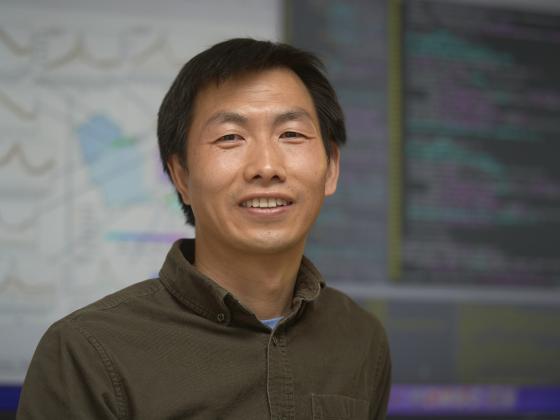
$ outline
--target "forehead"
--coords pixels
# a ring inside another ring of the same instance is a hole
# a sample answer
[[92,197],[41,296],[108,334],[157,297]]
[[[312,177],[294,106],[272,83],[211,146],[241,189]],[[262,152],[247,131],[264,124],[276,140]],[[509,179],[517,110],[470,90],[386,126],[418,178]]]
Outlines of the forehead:
[[316,120],[316,112],[312,98],[307,88],[301,79],[291,70],[282,67],[259,71],[254,71],[235,76],[220,83],[211,83],[200,90],[196,98],[193,116],[193,123],[209,117],[214,113],[231,111],[242,112],[247,112],[249,117],[253,113],[264,113],[282,108],[301,108],[305,110]]

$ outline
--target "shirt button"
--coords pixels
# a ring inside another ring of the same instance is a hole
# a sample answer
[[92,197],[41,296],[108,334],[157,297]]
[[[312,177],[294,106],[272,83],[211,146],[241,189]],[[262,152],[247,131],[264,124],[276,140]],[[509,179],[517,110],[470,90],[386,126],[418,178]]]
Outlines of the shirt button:
[[225,318],[225,317],[224,313],[218,313],[217,317],[217,321],[221,323],[224,322]]

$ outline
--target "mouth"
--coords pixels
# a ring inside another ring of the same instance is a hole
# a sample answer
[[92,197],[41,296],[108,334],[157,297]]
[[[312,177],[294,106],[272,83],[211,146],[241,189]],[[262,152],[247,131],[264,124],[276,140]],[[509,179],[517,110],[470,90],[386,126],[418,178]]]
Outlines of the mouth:
[[258,197],[244,201],[239,205],[242,207],[248,208],[267,209],[271,209],[289,206],[293,204],[291,201],[280,198],[268,197]]

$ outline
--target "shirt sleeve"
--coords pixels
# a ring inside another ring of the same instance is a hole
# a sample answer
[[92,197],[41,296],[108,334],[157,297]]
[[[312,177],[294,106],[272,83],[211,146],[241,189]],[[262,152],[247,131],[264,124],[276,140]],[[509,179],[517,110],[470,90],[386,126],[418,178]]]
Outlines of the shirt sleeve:
[[24,382],[17,413],[17,420],[52,419],[122,419],[128,418],[120,379],[112,367],[111,361],[103,348],[95,338],[79,327],[72,320],[66,319],[52,325],[40,341],[33,357]]
[[387,338],[384,333],[381,343],[381,348],[379,354],[379,360],[377,366],[377,381],[372,400],[371,420],[385,420],[386,418],[387,410],[391,387],[391,358]]

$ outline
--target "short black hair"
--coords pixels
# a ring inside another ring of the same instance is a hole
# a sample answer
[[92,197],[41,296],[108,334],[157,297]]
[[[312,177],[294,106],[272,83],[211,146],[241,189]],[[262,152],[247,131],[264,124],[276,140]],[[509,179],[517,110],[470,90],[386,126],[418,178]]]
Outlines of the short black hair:
[[[245,38],[236,38],[219,43],[200,53],[187,62],[178,74],[164,98],[159,110],[157,132],[159,148],[164,171],[171,177],[167,164],[173,155],[177,155],[182,165],[186,168],[187,135],[193,118],[194,104],[198,93],[212,82],[221,83],[233,77],[249,72],[262,71],[274,68],[286,68],[294,72],[302,81],[311,95],[319,120],[322,137],[328,159],[333,155],[332,141],[339,146],[346,142],[346,133],[343,113],[333,88],[325,75],[325,68],[322,62],[313,54],[283,43],[276,43]],[[179,193],[177,192],[187,223],[194,226],[195,220],[191,207],[183,202]]]

